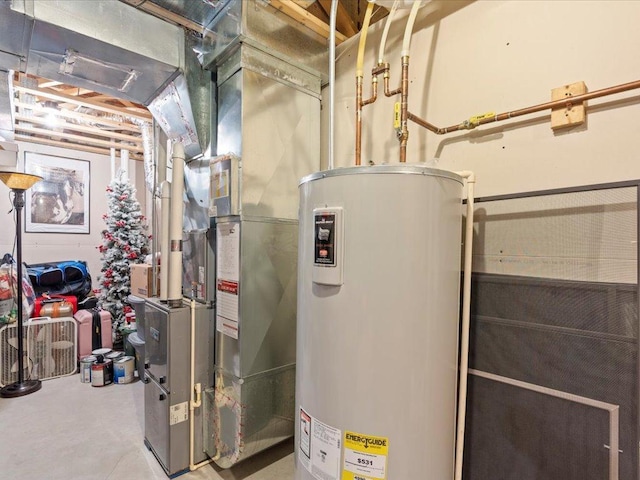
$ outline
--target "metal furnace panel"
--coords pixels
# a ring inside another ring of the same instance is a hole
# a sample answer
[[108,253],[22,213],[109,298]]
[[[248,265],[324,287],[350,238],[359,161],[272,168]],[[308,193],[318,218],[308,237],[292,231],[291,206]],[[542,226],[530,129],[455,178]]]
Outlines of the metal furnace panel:
[[215,298],[215,282],[213,276],[209,277],[208,272],[215,272],[215,229],[209,229],[186,232],[183,232],[183,266],[182,289],[183,296],[191,298],[194,284],[195,286],[195,298],[198,302],[205,303],[213,302]]
[[[146,348],[151,348],[154,353],[150,352],[147,372],[150,376],[150,383],[145,386],[145,438],[169,476],[189,467],[189,439],[188,416],[188,403],[190,399],[190,349],[191,313],[188,302],[184,302],[184,307],[169,309],[156,299],[147,299],[145,305],[145,320],[150,319],[147,324]],[[213,385],[213,335],[212,310],[203,305],[196,305],[195,320],[196,327],[195,382],[201,383],[203,391]],[[195,410],[195,461],[199,462],[205,459],[203,441],[201,433],[203,429],[203,407]],[[159,421],[164,425],[156,425]],[[164,352],[159,351],[164,347]]]
[[[239,282],[237,304],[237,338],[233,337],[232,332],[224,332],[219,323],[216,334],[216,365],[236,377],[242,378],[279,367],[295,364],[297,253],[297,221],[257,220],[239,221],[240,235]],[[231,223],[231,219],[226,219],[218,224],[218,230]],[[219,316],[222,301],[217,301]],[[218,279],[218,295],[221,291],[220,279]],[[224,254],[218,251],[218,260]],[[219,250],[222,243],[218,242]]]

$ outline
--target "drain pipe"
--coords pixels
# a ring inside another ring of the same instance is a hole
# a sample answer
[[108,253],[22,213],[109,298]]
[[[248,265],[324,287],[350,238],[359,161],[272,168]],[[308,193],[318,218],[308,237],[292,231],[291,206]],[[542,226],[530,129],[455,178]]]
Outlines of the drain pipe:
[[460,350],[459,382],[456,430],[455,473],[454,480],[462,480],[462,467],[463,461],[467,395],[470,316],[472,263],[472,248],[474,228],[474,194],[475,174],[470,171],[455,172],[467,180],[467,207],[465,237],[463,292],[462,319]]
[[196,300],[195,302],[197,284],[195,281],[192,285],[190,306],[191,322],[191,332],[190,337],[191,341],[190,356],[190,376],[191,396],[189,404],[190,413],[189,418],[190,438],[189,443],[189,467],[191,471],[195,470],[212,462],[211,458],[194,465],[195,423],[195,409],[201,407],[202,401],[201,392],[202,394],[202,388],[200,383],[195,384],[195,356],[196,314]]
[[362,125],[362,105],[363,73],[364,53],[368,29],[373,9],[376,0],[369,0],[366,11],[360,36],[356,67],[356,113],[355,166],[361,165]]
[[172,158],[173,163],[172,178],[172,197],[170,213],[170,239],[168,291],[168,303],[169,307],[173,308],[182,306],[182,235],[183,215],[184,169],[185,157],[184,148],[182,144],[178,142],[173,145]]
[[335,50],[336,34],[336,21],[338,4],[338,0],[332,0],[330,18],[329,57],[329,86],[330,96],[329,141],[328,164],[328,169],[331,170],[334,168],[334,158],[335,148],[334,144],[335,140],[335,70],[336,54]]

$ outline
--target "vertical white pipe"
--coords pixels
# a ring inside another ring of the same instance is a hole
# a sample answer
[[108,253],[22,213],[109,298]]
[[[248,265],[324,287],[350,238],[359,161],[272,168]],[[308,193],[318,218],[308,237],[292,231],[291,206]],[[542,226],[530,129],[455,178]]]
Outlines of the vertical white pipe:
[[115,177],[115,171],[116,173],[115,164],[116,150],[113,146],[111,149],[110,147],[110,158],[111,174],[110,181],[112,181]]
[[195,428],[195,409],[201,407],[202,403],[202,387],[200,383],[195,384],[195,358],[196,348],[195,344],[196,326],[196,311],[195,292],[192,291],[190,304],[191,334],[190,338],[191,342],[190,369],[190,377],[191,395],[189,405],[190,414],[189,417],[190,437],[189,454],[189,466],[191,471],[195,470],[214,461],[210,458],[194,465]]
[[468,368],[470,317],[472,259],[472,249],[474,226],[474,192],[475,176],[473,172],[466,171],[457,173],[461,176],[467,178],[467,207],[465,237],[464,266],[463,293],[462,320],[460,350],[460,363],[457,422],[455,464],[455,480],[461,480],[464,449],[464,443],[466,412]]
[[328,167],[330,170],[334,168],[334,156],[335,148],[334,144],[335,140],[335,65],[336,59],[335,46],[336,40],[335,36],[337,11],[338,5],[338,0],[332,0],[330,18],[330,30],[329,47],[330,51],[329,64],[329,85],[330,95],[329,130],[328,163]]
[[417,12],[421,5],[421,0],[415,0],[412,6],[407,23],[404,35],[401,54],[401,57],[409,56],[411,38]]
[[170,237],[169,232],[171,197],[171,183],[165,180],[160,184],[161,198],[161,223],[160,246],[160,257],[161,261],[160,274],[160,290],[159,294],[160,300],[166,302],[168,298],[169,261],[169,257]]
[[173,146],[172,160],[173,164],[172,173],[172,192],[170,228],[170,242],[168,303],[170,307],[178,307],[182,305],[182,236],[183,216],[184,170],[185,156],[183,144],[177,142]]
[[386,46],[386,42],[391,24],[399,3],[399,0],[395,0],[388,15],[383,32],[382,36],[379,50],[378,63],[380,65],[384,63],[384,51]]
[[125,181],[128,180],[129,176],[128,174],[129,172],[129,151],[125,149],[121,149],[120,167],[123,173],[122,179]]

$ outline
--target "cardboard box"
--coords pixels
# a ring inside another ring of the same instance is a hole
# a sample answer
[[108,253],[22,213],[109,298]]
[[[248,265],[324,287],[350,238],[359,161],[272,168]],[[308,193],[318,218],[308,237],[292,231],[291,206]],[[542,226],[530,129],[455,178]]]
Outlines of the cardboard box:
[[[152,281],[153,273],[152,266],[148,264],[132,264],[130,267],[131,294],[141,297],[150,297],[153,295],[152,286]],[[159,294],[159,274],[158,277],[158,287],[157,291]]]

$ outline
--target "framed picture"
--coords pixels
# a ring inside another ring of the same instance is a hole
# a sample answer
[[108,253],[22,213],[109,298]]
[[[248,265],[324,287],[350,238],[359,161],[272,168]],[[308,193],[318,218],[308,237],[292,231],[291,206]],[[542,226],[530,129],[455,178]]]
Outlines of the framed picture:
[[37,183],[26,192],[25,218],[25,231],[39,233],[75,233],[86,234],[90,233],[89,218],[89,210],[90,162],[30,152],[25,152],[25,172],[38,175],[43,177],[43,181]]

